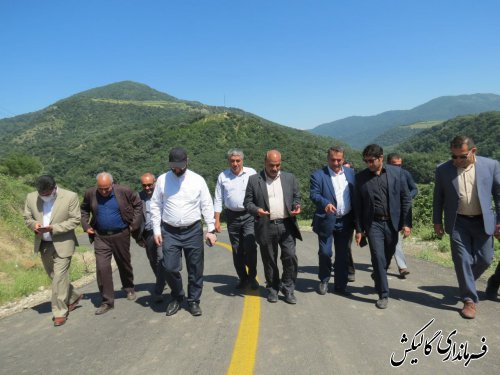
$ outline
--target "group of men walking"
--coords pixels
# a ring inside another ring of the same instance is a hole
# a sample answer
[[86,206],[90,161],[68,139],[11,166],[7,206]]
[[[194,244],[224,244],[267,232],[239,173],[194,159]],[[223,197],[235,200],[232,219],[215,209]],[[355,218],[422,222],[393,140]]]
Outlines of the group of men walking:
[[[177,313],[185,299],[192,316],[202,315],[200,300],[203,288],[204,242],[213,247],[221,230],[221,216],[224,209],[233,253],[233,263],[239,279],[236,288],[257,290],[257,243],[260,249],[269,303],[276,303],[281,292],[286,303],[295,304],[297,299],[294,293],[298,269],[295,240],[302,239],[296,217],[301,213],[301,198],[297,180],[293,174],[281,171],[281,153],[274,149],[265,154],[264,169],[259,173],[244,165],[244,153],[234,148],[227,153],[229,167],[218,176],[213,202],[204,178],[189,169],[187,153],[183,148],[173,148],[169,154],[169,171],[156,178],[149,172],[141,177],[142,192],[138,194],[126,187],[114,183],[111,174],[104,172],[97,175],[96,187],[87,190],[80,208],[76,194],[58,187],[51,176],[40,176],[36,191],[27,196],[24,215],[26,223],[35,233],[35,251],[40,251],[45,269],[53,280],[52,307],[55,327],[64,324],[70,311],[74,310],[82,298],[69,283],[69,265],[77,242],[74,230],[80,223],[94,245],[101,303],[94,314],[102,315],[115,307],[111,262],[113,256],[117,264],[122,285],[128,300],[136,299],[130,251],[130,236],[145,249],[155,278],[154,299],[160,303],[166,283],[172,291],[166,310],[167,317]],[[350,266],[352,238],[360,246],[369,245],[373,270],[372,276],[378,296],[376,307],[387,309],[389,298],[387,270],[394,254],[401,278],[410,274],[401,249],[401,240],[411,234],[411,200],[418,192],[409,172],[401,168],[401,156],[391,153],[384,164],[383,148],[373,143],[361,152],[367,167],[358,173],[345,165],[344,149],[332,146],[327,153],[327,165],[312,174],[310,180],[310,198],[316,207],[311,227],[318,237],[318,293],[323,296],[328,292],[332,268],[333,246],[335,250],[333,293],[349,295],[347,285],[354,277]],[[444,211],[445,231],[449,233],[453,260],[464,307],[460,313],[466,318],[474,318],[478,299],[475,282],[493,260],[493,237],[500,238],[500,173],[497,161],[478,156],[471,138],[460,136],[451,141],[451,159],[436,168],[433,223],[437,235],[443,235],[442,217]],[[500,282],[499,268],[488,282],[487,295],[496,299]],[[181,273],[183,256],[186,263],[188,286],[185,294]],[[282,264],[282,275],[278,274],[278,255]],[[202,217],[207,226],[207,234],[203,235]]]

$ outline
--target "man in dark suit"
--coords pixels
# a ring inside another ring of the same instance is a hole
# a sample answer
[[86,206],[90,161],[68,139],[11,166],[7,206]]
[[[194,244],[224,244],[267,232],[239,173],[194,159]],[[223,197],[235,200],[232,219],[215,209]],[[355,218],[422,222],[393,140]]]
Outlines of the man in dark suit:
[[[471,319],[475,318],[478,299],[475,282],[488,267],[491,263],[494,255],[493,244],[493,235],[500,239],[500,172],[498,161],[475,155],[477,150],[473,141],[470,137],[458,136],[451,141],[451,159],[436,168],[433,207],[433,216],[434,230],[439,237],[446,231],[450,236],[451,251],[457,277],[461,298],[464,304],[461,314],[464,318]],[[494,203],[496,212],[492,209],[492,199]],[[444,231],[442,223],[443,211],[444,213]]]
[[144,248],[152,270],[155,276],[155,287],[153,293],[153,298],[156,303],[161,303],[163,300],[163,291],[166,285],[165,270],[163,266],[163,255],[162,248],[157,246],[154,239],[154,234],[151,213],[151,200],[155,187],[156,178],[152,173],[146,173],[141,176],[140,182],[141,180],[142,191],[138,194],[142,202],[143,212],[143,219],[137,241],[138,245]]
[[[296,239],[302,240],[296,217],[300,212],[300,194],[297,181],[293,174],[280,171],[281,163],[281,154],[276,150],[271,150],[266,153],[264,170],[258,174],[250,176],[247,186],[244,201],[244,208],[255,217],[255,229],[256,239],[261,252],[268,292],[267,300],[272,303],[278,302],[278,293],[281,283],[281,289],[287,303],[296,304],[296,299],[294,292],[298,269],[298,262],[295,245]],[[283,269],[282,279],[280,283],[279,271],[277,263],[278,255],[278,245],[281,249],[281,258]]]
[[328,165],[314,172],[310,179],[310,198],[316,207],[312,223],[313,231],[318,235],[319,249],[319,269],[318,276],[320,281],[317,292],[321,295],[326,294],[331,273],[332,242],[335,246],[335,257],[334,292],[340,294],[346,294],[346,288],[348,280],[349,250],[349,243],[352,238],[354,227],[354,214],[352,207],[351,198],[354,194],[354,183],[355,177],[353,169],[343,167],[344,157],[344,149],[340,147],[332,147],[328,150],[327,157]]
[[134,286],[130,249],[130,234],[136,237],[140,229],[143,216],[142,203],[138,195],[127,187],[113,183],[113,176],[106,172],[102,172],[97,175],[97,186],[87,190],[81,205],[81,222],[84,230],[93,242],[96,259],[96,270],[98,287],[102,297],[102,302],[99,308],[95,311],[95,315],[102,315],[114,307],[114,292],[111,262],[112,255],[117,264],[123,289],[127,292],[127,299],[132,301],[136,298]]
[[387,309],[389,293],[387,274],[388,261],[394,254],[398,238],[398,231],[401,230],[404,238],[408,237],[411,232],[408,214],[411,207],[411,201],[405,176],[400,168],[390,165],[384,165],[383,148],[376,144],[369,144],[363,151],[363,159],[368,167],[356,175],[354,206],[356,215],[356,241],[359,246],[363,236],[367,236],[370,249],[375,287],[379,295],[379,299],[376,303],[377,308]]

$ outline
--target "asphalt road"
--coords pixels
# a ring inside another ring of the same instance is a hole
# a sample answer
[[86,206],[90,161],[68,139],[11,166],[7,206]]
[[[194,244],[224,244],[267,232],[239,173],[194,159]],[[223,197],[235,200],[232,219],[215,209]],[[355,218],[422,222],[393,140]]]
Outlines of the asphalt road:
[[[92,282],[80,290],[87,295],[63,327],[52,327],[49,301],[0,321],[0,374],[213,374],[236,373],[275,374],[375,374],[386,372],[457,374],[497,374],[500,367],[500,326],[498,301],[481,300],[476,320],[463,320],[459,314],[458,292],[454,271],[417,259],[409,259],[410,274],[406,280],[397,279],[394,266],[389,272],[391,295],[388,310],[380,310],[375,307],[376,296],[370,276],[371,268],[367,248],[353,248],[356,269],[356,282],[349,284],[350,298],[329,293],[323,296],[317,294],[317,257],[316,236],[306,231],[303,242],[298,242],[299,272],[296,291],[297,305],[286,304],[282,299],[274,305],[266,301],[264,288],[260,288],[260,297],[247,296],[234,290],[236,279],[230,252],[221,245],[205,249],[205,282],[201,305],[204,315],[194,318],[184,308],[171,318],[164,315],[167,302],[154,304],[150,298],[153,285],[153,276],[143,250],[135,245],[132,250],[137,296],[135,302],[127,301],[123,292],[116,291],[115,309],[101,316],[93,315],[99,299],[96,283]],[[228,370],[236,355],[246,365],[245,371]],[[252,351],[251,338],[253,333],[256,340],[256,353]],[[115,272],[115,290],[120,288],[119,278]],[[223,233],[218,240],[228,243],[227,234]],[[479,289],[484,292],[485,281],[479,280]],[[263,278],[262,266],[259,258],[260,282]],[[244,302],[254,298],[252,309]],[[394,361],[401,364],[397,367],[391,366],[391,354]],[[242,328],[247,330],[248,338],[241,333]],[[425,343],[431,341],[427,347],[430,353],[425,353]],[[237,337],[242,345],[235,349]]]

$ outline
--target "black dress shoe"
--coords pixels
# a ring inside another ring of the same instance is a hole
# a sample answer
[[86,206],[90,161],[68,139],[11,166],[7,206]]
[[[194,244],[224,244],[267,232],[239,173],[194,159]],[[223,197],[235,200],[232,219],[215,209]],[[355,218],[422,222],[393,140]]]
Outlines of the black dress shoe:
[[235,289],[240,290],[245,289],[245,288],[247,284],[246,280],[240,280],[236,286],[235,285]]
[[388,298],[380,298],[376,303],[376,307],[380,309],[386,309],[388,305]]
[[345,289],[335,288],[334,288],[334,293],[340,295],[344,296],[348,296],[352,294]]
[[258,281],[254,278],[250,280],[249,283],[252,290],[256,290],[259,289],[259,285]]
[[318,288],[318,293],[321,295],[325,295],[327,293],[328,289],[328,282],[320,282]]
[[297,302],[297,300],[293,292],[292,292],[285,294],[285,302],[291,304],[296,304]]
[[199,303],[195,302],[189,302],[189,310],[191,314],[191,315],[196,316],[201,316],[202,314],[201,307],[200,309]]
[[166,312],[166,316],[170,316],[176,314],[179,310],[181,306],[181,302],[177,299],[173,299],[167,306]]
[[113,307],[107,304],[103,304],[95,311],[95,315],[101,315],[111,310]]
[[271,288],[269,289],[269,293],[267,297],[267,301],[271,303],[276,303],[278,300],[278,295],[277,291]]

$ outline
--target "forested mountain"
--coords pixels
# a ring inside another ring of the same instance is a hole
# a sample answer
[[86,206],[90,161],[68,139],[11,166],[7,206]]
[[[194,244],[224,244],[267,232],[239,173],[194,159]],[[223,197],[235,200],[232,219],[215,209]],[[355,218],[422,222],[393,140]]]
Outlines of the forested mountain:
[[418,182],[424,183],[433,181],[435,167],[440,163],[450,158],[450,142],[456,135],[466,135],[472,137],[478,149],[477,154],[495,159],[500,161],[500,111],[494,112],[487,112],[476,115],[462,116],[446,121],[440,125],[435,126],[425,130],[403,142],[397,147],[397,151],[403,154],[406,160],[405,167],[410,170]]
[[[317,126],[309,131],[315,134],[331,136],[346,142],[353,147],[361,149],[366,145],[373,142],[380,136],[396,128],[424,121],[442,121],[466,114],[478,114],[482,112],[500,110],[500,95],[490,94],[474,94],[472,95],[448,96],[440,97],[409,110],[399,110],[389,111],[373,116],[353,116]],[[411,130],[405,129],[398,129],[399,136],[393,144],[402,141],[406,137],[418,132],[417,127]]]
[[[300,181],[305,204],[309,205],[308,193],[310,172],[326,163],[326,149],[338,141],[276,124],[238,109],[208,106],[200,103],[181,100],[134,82],[120,82],[81,93],[59,101],[40,111],[7,119],[0,120],[0,159],[16,152],[38,157],[46,173],[52,174],[65,186],[82,194],[86,188],[95,185],[95,174],[104,170],[111,172],[117,181],[138,189],[140,175],[148,170],[158,175],[167,169],[168,152],[174,145],[187,148],[191,168],[205,177],[212,192],[218,173],[227,167],[226,154],[229,148],[240,147],[246,152],[245,164],[258,170],[262,169],[265,151],[275,147],[283,153],[283,169],[295,173]],[[358,152],[354,153],[348,149],[347,155],[355,155],[359,165]]]

